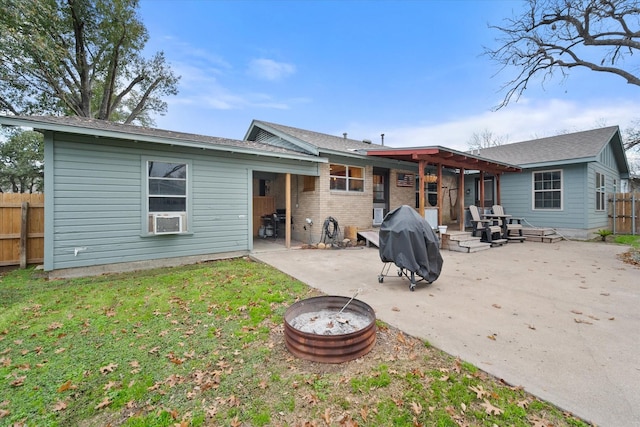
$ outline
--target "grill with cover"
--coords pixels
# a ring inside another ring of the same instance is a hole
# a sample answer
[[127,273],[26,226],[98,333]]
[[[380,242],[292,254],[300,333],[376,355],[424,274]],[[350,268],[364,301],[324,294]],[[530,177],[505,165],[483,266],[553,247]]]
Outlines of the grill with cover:
[[[381,284],[392,263],[398,267],[398,276],[405,276],[410,279],[410,290],[414,291],[417,282],[424,281],[432,284],[439,276],[444,262],[439,249],[439,240],[429,223],[423,218],[410,206],[403,205],[388,213],[381,224],[379,234],[379,255],[384,264],[378,280]],[[416,281],[415,275],[422,277]]]

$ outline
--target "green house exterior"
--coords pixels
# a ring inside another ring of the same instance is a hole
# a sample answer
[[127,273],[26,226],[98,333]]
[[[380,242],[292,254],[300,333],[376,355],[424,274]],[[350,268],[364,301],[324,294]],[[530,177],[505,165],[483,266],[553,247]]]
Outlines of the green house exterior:
[[[147,268],[157,265],[168,266],[249,253],[252,249],[251,212],[252,177],[255,171],[311,175],[318,175],[318,165],[327,160],[263,144],[171,132],[74,117],[0,117],[1,124],[31,127],[44,133],[45,155],[45,239],[44,270],[65,276]],[[181,187],[177,198],[184,215],[162,216],[156,224],[148,209],[154,192],[148,175],[150,165],[179,165],[184,173],[182,178],[159,184],[167,188]],[[180,228],[166,234],[152,227],[168,219]]]
[[[274,211],[286,211],[291,228],[285,233],[294,240],[316,242],[321,238],[322,220],[335,217],[343,229],[370,229],[380,224],[381,215],[401,205],[417,206],[417,164],[395,155],[372,157],[370,152],[387,148],[380,145],[254,120],[242,141],[139,127],[77,117],[28,117],[0,116],[0,125],[31,127],[44,133],[45,155],[45,231],[44,270],[52,277],[87,275],[184,264],[249,254],[253,249],[254,239],[259,238],[260,215],[256,208],[257,199],[272,198]],[[509,215],[526,218],[526,225],[553,228],[567,237],[588,238],[599,229],[608,228],[608,194],[622,191],[630,175],[618,127],[610,127],[484,149],[479,153],[461,153],[438,146],[438,152],[446,156],[430,161],[424,174],[436,173],[433,165],[453,159],[465,169],[462,194],[464,205],[477,204],[479,181],[469,166],[483,164],[495,167],[518,165],[523,171],[516,173],[485,174],[485,209],[499,200]],[[459,188],[459,168],[445,167],[440,181],[428,195],[425,215],[432,225],[452,224],[452,193],[435,193],[440,188]]]
[[506,212],[514,216],[525,218],[529,226],[553,228],[567,238],[587,239],[593,237],[596,230],[609,228],[609,207],[606,199],[613,193],[625,192],[630,174],[619,128],[614,126],[510,144],[480,150],[480,156],[498,161],[507,161],[522,168],[522,173],[505,173],[500,179],[501,202]]

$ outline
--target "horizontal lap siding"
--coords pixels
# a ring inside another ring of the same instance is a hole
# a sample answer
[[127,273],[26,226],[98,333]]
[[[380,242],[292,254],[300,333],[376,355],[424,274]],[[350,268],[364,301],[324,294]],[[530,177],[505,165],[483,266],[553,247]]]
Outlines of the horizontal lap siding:
[[[238,155],[152,144],[93,138],[85,140],[77,136],[56,134],[54,148],[53,221],[53,254],[46,254],[45,267],[49,270],[117,263],[248,250],[251,220],[249,169],[264,168],[276,171],[282,168],[303,171],[310,174],[317,173],[317,166],[306,162]],[[145,212],[143,160],[149,158],[191,162],[191,215],[188,226],[190,235],[145,236],[141,226]]]
[[[501,188],[501,200],[506,212],[511,215],[524,218],[531,226],[561,228],[575,228],[580,229],[585,228],[586,222],[585,206],[587,194],[585,186],[586,174],[586,164],[568,165],[560,167],[539,168],[534,170],[526,169],[520,173],[511,173],[503,175],[500,182]],[[562,169],[562,179],[563,191],[562,210],[533,210],[533,172]]]

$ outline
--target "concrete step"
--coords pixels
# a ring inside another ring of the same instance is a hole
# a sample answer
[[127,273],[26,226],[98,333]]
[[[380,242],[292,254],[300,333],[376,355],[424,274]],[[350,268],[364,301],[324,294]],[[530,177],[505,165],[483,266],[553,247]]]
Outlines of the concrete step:
[[483,242],[479,240],[475,241],[471,241],[461,242],[459,247],[462,248],[466,248],[468,253],[476,252],[489,249],[491,248],[491,244]]
[[522,227],[523,235],[528,236],[543,236],[552,235],[556,234],[554,230],[550,228],[534,228]]
[[442,249],[467,253],[490,249],[491,245],[480,241],[480,237],[473,237],[470,232],[457,231],[449,233],[441,235]]

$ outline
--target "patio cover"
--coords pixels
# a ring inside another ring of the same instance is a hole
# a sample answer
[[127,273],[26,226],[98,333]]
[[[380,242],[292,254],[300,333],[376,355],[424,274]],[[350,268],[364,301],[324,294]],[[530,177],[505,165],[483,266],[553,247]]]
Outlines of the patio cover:
[[[367,156],[375,156],[410,162],[418,163],[420,186],[419,201],[420,199],[419,213],[424,218],[425,201],[424,186],[424,173],[427,165],[436,165],[438,182],[442,182],[442,166],[459,170],[458,200],[464,200],[464,174],[465,170],[479,171],[481,180],[484,180],[484,173],[493,174],[496,178],[497,192],[497,204],[500,204],[500,174],[507,172],[522,172],[521,167],[485,158],[468,153],[462,152],[439,146],[427,146],[423,147],[390,148],[379,148],[367,150]],[[464,202],[459,207],[458,218],[464,218]],[[442,200],[442,189],[440,184],[437,189],[438,194],[437,199]],[[438,209],[438,223],[442,224],[442,209]],[[480,200],[484,200],[484,186],[480,186]],[[464,221],[460,220],[460,230],[464,230]]]

